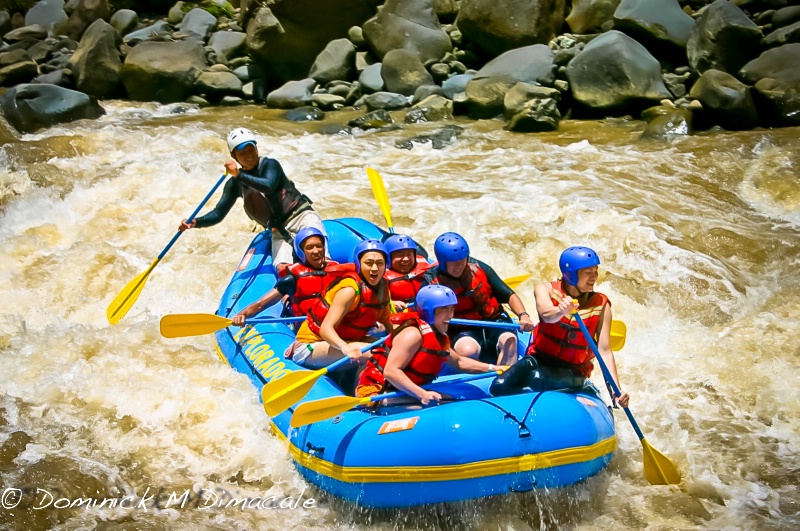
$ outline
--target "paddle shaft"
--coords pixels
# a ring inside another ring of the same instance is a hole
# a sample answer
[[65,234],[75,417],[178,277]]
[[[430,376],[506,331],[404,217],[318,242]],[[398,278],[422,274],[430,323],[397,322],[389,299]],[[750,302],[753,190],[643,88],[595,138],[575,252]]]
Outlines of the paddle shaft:
[[[199,212],[224,180],[227,174],[223,174],[201,202],[199,204],[186,221],[189,225],[195,218]],[[174,244],[181,235],[183,231],[178,231],[167,245],[158,256],[156,260],[161,260]]]
[[[621,392],[609,371],[601,355],[595,342],[579,314],[576,312],[574,316],[589,344],[600,366],[607,383],[610,385],[616,397],[621,397]],[[622,407],[636,433],[640,440],[644,440],[644,436],[628,407]]]
[[518,323],[497,322],[489,321],[463,319],[458,319],[454,318],[449,321],[449,325],[462,326],[472,326],[510,330],[519,330],[520,328]]
[[[492,371],[490,372],[471,375],[440,382],[436,382],[421,386],[422,389],[429,390],[451,383],[462,383],[481,379],[500,374],[500,371]],[[397,398],[407,396],[411,396],[412,398],[416,398],[402,391],[398,391],[394,392],[386,393],[370,397],[369,402],[375,402],[380,400]]]
[[[323,369],[327,373],[328,373],[352,360],[348,356],[344,356],[344,357],[332,363]],[[364,353],[382,344],[387,340],[389,336],[387,335],[370,344],[367,345],[361,349],[361,352]]]
[[254,324],[271,323],[285,323],[302,322],[308,318],[305,316],[297,316],[293,317],[282,317],[274,318],[266,317],[247,319],[244,326]]

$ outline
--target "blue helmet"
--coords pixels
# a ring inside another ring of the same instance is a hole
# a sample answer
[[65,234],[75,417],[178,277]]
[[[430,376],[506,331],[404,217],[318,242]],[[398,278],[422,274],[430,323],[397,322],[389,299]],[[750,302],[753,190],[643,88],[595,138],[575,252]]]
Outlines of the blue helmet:
[[600,259],[595,251],[587,247],[577,246],[568,248],[562,252],[559,261],[559,267],[564,279],[568,285],[575,286],[578,281],[578,270],[595,266],[600,265]]
[[417,247],[416,242],[408,236],[399,234],[395,234],[390,236],[385,240],[384,244],[390,257],[392,253],[402,250],[412,250],[416,251]]
[[382,253],[386,261],[389,262],[389,255],[383,243],[375,239],[370,239],[362,241],[356,245],[353,255],[353,261],[355,264],[357,271],[360,275],[361,271],[360,259],[363,254],[372,251],[376,251]]
[[438,237],[435,242],[434,248],[434,252],[438,262],[443,266],[448,262],[455,262],[463,259],[469,257],[470,253],[469,247],[465,239],[459,234],[452,232],[446,232]]
[[294,239],[294,251],[302,263],[306,264],[306,256],[302,249],[303,243],[309,238],[313,236],[319,237],[322,241],[324,246],[326,243],[324,235],[318,228],[308,226],[310,227],[305,227],[298,231],[298,232]]
[[417,310],[423,320],[429,323],[433,322],[436,308],[450,306],[455,306],[457,303],[457,297],[453,290],[445,286],[437,284],[423,286],[416,295],[415,301]]

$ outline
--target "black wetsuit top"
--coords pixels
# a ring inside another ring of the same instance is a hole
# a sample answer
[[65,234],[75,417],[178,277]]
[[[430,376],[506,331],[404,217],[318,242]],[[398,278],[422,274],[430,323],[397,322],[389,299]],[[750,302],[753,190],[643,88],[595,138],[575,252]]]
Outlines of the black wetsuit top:
[[[510,297],[516,293],[498,276],[498,275],[491,267],[479,260],[469,257],[467,263],[477,263],[484,272],[491,288],[493,296],[502,304],[506,304],[510,301]],[[431,284],[436,277],[440,275],[450,277],[442,267],[438,266],[428,270],[425,274],[423,284],[426,285]]]

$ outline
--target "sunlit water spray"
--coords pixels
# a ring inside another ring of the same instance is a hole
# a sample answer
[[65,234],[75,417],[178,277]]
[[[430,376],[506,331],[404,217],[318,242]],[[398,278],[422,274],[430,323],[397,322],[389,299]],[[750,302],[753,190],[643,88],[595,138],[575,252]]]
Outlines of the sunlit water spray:
[[[316,499],[313,507],[296,509],[103,508],[0,512],[0,525],[25,528],[93,526],[102,521],[182,528],[511,528],[785,528],[798,525],[798,416],[799,248],[798,129],[695,136],[662,143],[639,143],[639,122],[565,122],[558,134],[520,135],[504,132],[497,121],[458,124],[466,129],[455,144],[441,151],[419,144],[410,151],[394,148],[395,141],[436,129],[436,124],[412,126],[405,131],[337,136],[318,135],[318,125],[283,122],[276,112],[254,107],[197,111],[190,107],[111,102],[101,120],[58,127],[18,139],[7,134],[0,155],[0,347],[3,357],[0,467],[2,487],[37,486],[71,497],[142,497],[148,488],[178,493],[204,489],[233,496]],[[238,260],[255,233],[239,204],[217,227],[186,232],[153,272],[133,308],[118,326],[108,327],[104,309],[128,281],[145,270],[224,171],[226,131],[240,125],[256,131],[261,152],[276,158],[324,217],[359,216],[384,224],[364,171],[370,165],[383,175],[397,232],[407,232],[431,251],[435,236],[451,229],[466,236],[474,256],[492,265],[503,278],[531,272],[532,278],[517,290],[531,312],[534,282],[557,278],[557,255],[568,245],[592,245],[602,256],[599,289],[611,297],[615,317],[628,325],[627,345],[618,357],[623,387],[632,394],[631,406],[650,443],[678,463],[685,479],[683,488],[648,486],[642,473],[641,446],[621,412],[617,416],[620,446],[608,470],[580,486],[411,511],[365,511],[337,501],[306,485],[293,468],[282,443],[272,435],[252,384],[217,359],[211,336],[167,340],[158,335],[158,320],[167,313],[213,312]]]

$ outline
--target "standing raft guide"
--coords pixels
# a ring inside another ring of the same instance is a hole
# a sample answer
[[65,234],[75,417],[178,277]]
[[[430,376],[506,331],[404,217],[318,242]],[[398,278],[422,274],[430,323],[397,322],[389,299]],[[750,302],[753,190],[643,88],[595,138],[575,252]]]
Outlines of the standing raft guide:
[[[356,360],[381,359],[372,369],[384,370],[388,359],[371,356],[388,338],[364,335],[357,349],[341,348],[342,357],[321,367],[304,367],[294,358],[296,327],[304,321],[313,322],[313,312],[294,303],[292,316],[286,317],[283,305],[275,303],[309,283],[300,278],[356,261],[355,275],[361,275],[359,248],[381,249],[389,265],[392,256],[380,242],[394,233],[388,199],[381,176],[370,168],[367,173],[390,233],[360,218],[333,219],[320,223],[296,224],[288,235],[284,223],[296,216],[291,209],[304,205],[296,214],[316,214],[302,195],[279,216],[254,219],[245,199],[247,215],[269,228],[255,236],[233,274],[215,315],[197,314],[164,316],[161,323],[162,335],[169,338],[215,332],[218,357],[249,377],[261,394],[271,426],[278,437],[285,440],[298,470],[309,482],[338,497],[366,507],[395,508],[474,499],[495,495],[571,485],[599,473],[610,461],[617,444],[613,415],[589,380],[554,378],[544,385],[530,348],[537,344],[524,321],[435,318],[443,304],[417,314],[415,325],[423,332],[430,323],[438,334],[446,333],[448,324],[513,332],[512,340],[524,363],[511,363],[511,372],[526,373],[510,386],[502,374],[505,367],[473,360],[461,365],[455,350],[454,366],[477,374],[454,374],[446,365],[440,374],[397,385],[397,366],[377,390],[354,397]],[[682,480],[675,464],[648,444],[627,406],[628,397],[617,387],[615,365],[609,370],[591,332],[581,318],[577,299],[570,310],[574,328],[586,338],[582,345],[596,357],[607,382],[631,422],[643,446],[645,476],[651,484],[677,484]],[[131,308],[152,271],[185,229],[197,226],[192,220],[225,178],[224,174],[147,271],[129,282],[108,308],[109,323],[117,323]],[[249,130],[235,130],[228,139],[232,157],[242,165],[242,175],[263,165]],[[605,323],[600,349],[620,349],[626,332],[621,322]],[[232,196],[227,188],[211,217],[217,223],[243,193]],[[284,249],[299,231],[301,238],[293,244],[300,264],[291,265]],[[254,188],[245,191],[263,205],[270,203],[269,190]],[[232,164],[225,165],[240,192],[247,187]],[[516,294],[514,313],[528,317]],[[420,348],[408,350],[406,357],[421,355]],[[414,307],[410,296],[400,308]],[[433,346],[422,333],[422,346]],[[413,319],[391,319],[408,325]],[[319,241],[324,245],[324,256],[320,258]],[[328,292],[327,280],[318,287]],[[303,251],[308,240],[309,258]]]

